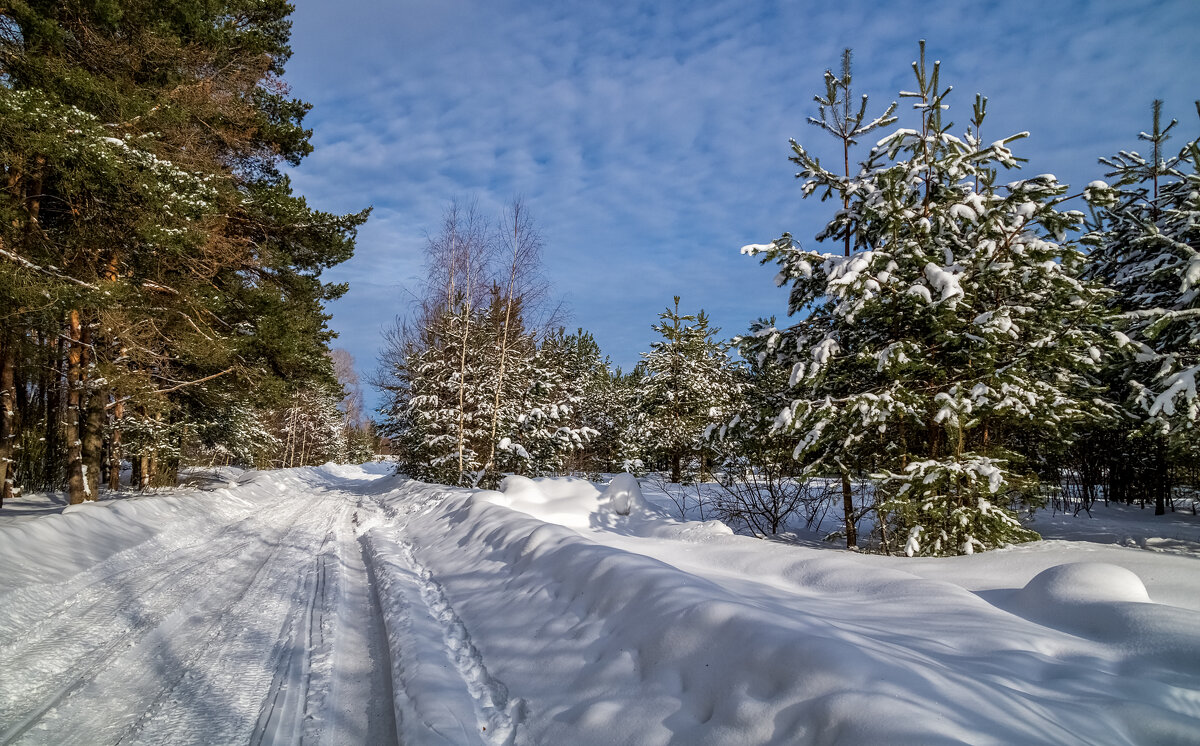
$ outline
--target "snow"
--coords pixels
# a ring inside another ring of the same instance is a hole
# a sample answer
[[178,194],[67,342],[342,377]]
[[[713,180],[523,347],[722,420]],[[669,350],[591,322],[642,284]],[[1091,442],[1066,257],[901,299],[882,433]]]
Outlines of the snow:
[[1093,516],[1041,513],[1034,524],[1049,540],[957,558],[908,558],[850,553],[793,533],[795,544],[736,535],[721,522],[674,520],[661,488],[623,473],[605,484],[578,479],[507,478],[497,491],[448,488],[408,480],[377,464],[254,472],[222,471],[196,488],[111,499],[65,509],[57,496],[24,496],[0,512],[0,742],[553,744],[1018,743],[1118,744],[1195,742],[1200,715],[1200,519],[1182,512],[1155,517],[1130,506],[1093,507]]
[[614,476],[610,483],[600,495],[601,504],[606,504],[618,515],[629,515],[635,508],[643,512],[647,507],[646,502],[636,478],[632,474],[623,473]]
[[913,285],[907,290],[907,294],[915,295],[923,300],[927,304],[933,303],[931,294],[928,288],[922,285]]
[[[1151,417],[1160,413],[1169,416],[1174,415],[1176,411],[1175,399],[1181,396],[1194,410],[1197,399],[1197,376],[1200,372],[1200,365],[1178,372],[1166,378],[1163,383],[1165,389],[1155,399],[1149,410]],[[1193,411],[1191,418],[1196,418]]]
[[1183,274],[1183,278],[1181,283],[1180,292],[1183,293],[1194,287],[1200,286],[1200,253],[1195,254],[1197,255],[1192,256],[1185,268]]
[[1105,563],[1080,562],[1054,566],[1041,572],[1027,583],[1020,593],[1023,605],[1033,609],[1098,602],[1149,602],[1150,598],[1144,585],[1136,574],[1122,567]]
[[931,262],[926,264],[924,268],[924,273],[928,281],[940,294],[940,300],[946,300],[953,297],[962,297],[964,292],[959,282],[959,276],[953,272],[953,268],[942,268]]

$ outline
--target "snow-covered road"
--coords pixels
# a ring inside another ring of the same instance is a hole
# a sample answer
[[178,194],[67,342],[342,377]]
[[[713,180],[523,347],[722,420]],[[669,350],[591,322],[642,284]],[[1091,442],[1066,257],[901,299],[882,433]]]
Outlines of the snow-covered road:
[[[390,695],[391,673],[380,605],[365,564],[355,524],[367,510],[365,498],[311,472],[266,478],[210,496],[146,498],[88,506],[40,521],[81,524],[92,555],[83,568],[46,561],[33,541],[24,560],[26,577],[51,581],[19,586],[3,594],[0,639],[0,742],[71,743],[289,743],[303,740],[350,744],[394,742],[396,725]],[[71,543],[51,547],[51,559],[71,559]],[[63,537],[41,531],[49,541],[71,539],[68,525]],[[22,522],[26,534],[49,528]]]
[[[578,480],[510,480],[503,492],[471,492],[408,482],[378,467],[324,467],[230,476],[204,489],[102,502],[43,516],[0,521],[0,743],[338,744],[1189,743],[1200,742],[1200,565],[1195,557],[1079,542],[1050,542],[968,558],[915,562],[772,544],[732,535],[721,524],[680,523],[666,518],[619,484],[605,492]],[[1085,560],[1081,565],[1029,582],[1043,569]]]

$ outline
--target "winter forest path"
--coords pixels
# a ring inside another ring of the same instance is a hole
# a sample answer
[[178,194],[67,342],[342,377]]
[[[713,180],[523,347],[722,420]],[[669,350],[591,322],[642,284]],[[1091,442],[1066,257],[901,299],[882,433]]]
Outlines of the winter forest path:
[[[512,480],[503,492],[471,491],[409,481],[376,464],[217,473],[205,488],[124,497],[0,523],[0,744],[418,744],[607,746],[616,743],[704,746],[813,743],[1193,743],[1200,718],[1200,619],[1194,557],[1090,542],[1053,541],[965,558],[920,561],[793,546],[736,536],[719,523],[676,523],[650,505],[618,513],[616,499],[584,480]],[[1083,599],[1026,587],[1043,570],[1072,564],[1104,579]]]
[[[426,605],[418,568],[389,566],[383,583],[411,583],[413,591],[404,595],[420,613],[391,614],[390,624],[403,621],[405,630],[388,630],[378,590],[382,578],[364,532],[380,522],[382,508],[371,499],[371,475],[359,472],[356,479],[320,470],[298,470],[231,490],[224,496],[250,507],[230,522],[198,512],[165,522],[84,571],[15,588],[0,584],[0,744],[235,743],[272,744],[384,744],[400,742],[398,712],[417,713],[406,696],[396,697],[392,684],[420,674],[422,656],[442,659],[436,670],[454,673],[439,684],[443,693],[458,691],[462,709],[440,719],[463,720],[465,732],[472,732],[484,705],[471,692],[486,675],[464,669],[449,658],[446,625]],[[187,496],[144,498],[158,501],[188,500]],[[392,654],[405,656],[408,672]]]

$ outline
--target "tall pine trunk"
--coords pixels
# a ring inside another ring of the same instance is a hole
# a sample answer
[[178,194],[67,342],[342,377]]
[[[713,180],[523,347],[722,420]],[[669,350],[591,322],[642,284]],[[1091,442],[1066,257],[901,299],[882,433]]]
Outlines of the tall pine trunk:
[[1165,436],[1160,435],[1155,437],[1154,448],[1154,458],[1152,463],[1153,475],[1153,490],[1155,501],[1154,515],[1164,515],[1166,511],[1166,504],[1171,492],[1170,478],[1167,455],[1167,440]]
[[92,501],[99,498],[99,480],[102,460],[104,411],[102,396],[90,383],[92,377],[89,373],[89,369],[94,361],[92,330],[92,326],[89,322],[82,327],[80,340],[82,352],[80,433],[82,468],[85,496]]
[[114,405],[113,417],[114,421],[109,446],[109,462],[108,485],[111,491],[118,491],[120,487],[120,472],[122,453],[122,441],[121,420],[123,416],[124,403],[118,399]]
[[138,487],[140,491],[147,491],[151,486],[151,459],[149,450],[145,450],[140,453],[138,457]]
[[82,340],[82,325],[80,311],[72,309],[68,314],[66,376],[66,408],[63,423],[63,434],[67,452],[67,486],[70,504],[79,504],[87,500],[81,433],[84,378],[83,370],[84,360]]
[[160,486],[159,481],[159,468],[160,464],[159,451],[159,443],[158,438],[160,438],[162,417],[161,412],[155,415],[155,422],[154,431],[155,440],[154,444],[150,450],[146,463],[146,471],[143,477],[147,487],[154,486]]
[[82,442],[82,454],[86,484],[86,492],[91,500],[98,499],[103,456],[103,432],[105,420],[104,398],[100,392],[93,390],[88,393],[84,407]]
[[40,368],[41,393],[41,428],[46,437],[37,468],[36,479],[25,480],[36,485],[36,489],[55,490],[61,488],[61,476],[63,472],[62,453],[63,418],[66,398],[64,385],[65,343],[61,336],[56,339],[48,339],[46,333],[39,331],[39,352],[45,358]]
[[11,499],[13,491],[14,442],[16,437],[15,426],[15,402],[16,396],[15,377],[15,336],[10,332],[6,332],[0,340],[0,508],[6,499]]

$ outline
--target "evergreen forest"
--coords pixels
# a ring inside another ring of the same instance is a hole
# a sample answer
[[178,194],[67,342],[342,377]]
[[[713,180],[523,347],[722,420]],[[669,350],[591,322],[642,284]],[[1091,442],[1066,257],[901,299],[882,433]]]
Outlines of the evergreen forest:
[[1022,133],[996,135],[986,128],[987,98],[953,95],[921,44],[903,106],[874,107],[854,92],[850,52],[816,84],[812,136],[832,139],[842,157],[825,163],[798,139],[790,144],[802,196],[826,203],[827,222],[809,247],[789,233],[741,251],[778,268],[788,307],[726,337],[682,287],[651,325],[657,339],[630,371],[614,366],[587,329],[570,329],[544,272],[544,243],[530,205],[516,198],[497,216],[469,202],[451,202],[424,245],[424,279],[385,337],[373,382],[384,398],[374,422],[365,414],[353,359],[333,345],[326,304],[347,291],[321,274],[350,258],[369,209],[342,215],[315,210],[293,189],[287,173],[312,151],[304,101],[293,98],[282,75],[289,56],[290,6],[282,0],[20,1],[0,9],[0,498],[26,491],[65,491],[73,504],[96,499],[103,491],[171,486],[186,466],[221,464],[274,468],[389,457],[412,478],[452,485],[493,488],[506,476],[656,474],[668,484],[719,484],[712,514],[757,535],[772,535],[816,503],[836,505],[843,522],[831,537],[851,547],[911,555],[967,554],[1036,538],[1021,515],[1053,500],[1083,511],[1099,500],[1149,504],[1160,514],[1196,502],[1200,485],[1200,102],[1188,122],[1166,121],[1156,101],[1126,151],[1097,155],[1106,178],[1077,186],[1020,171]]

